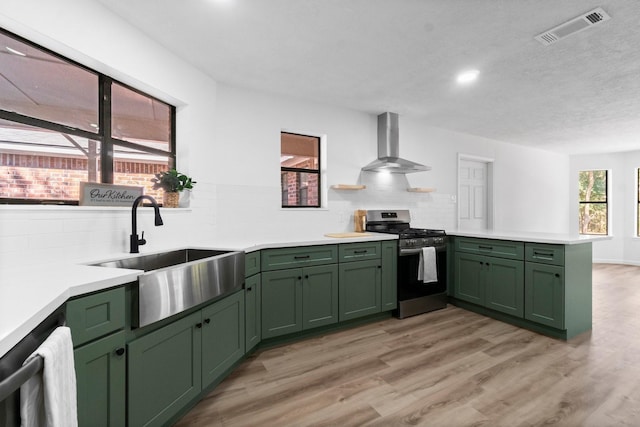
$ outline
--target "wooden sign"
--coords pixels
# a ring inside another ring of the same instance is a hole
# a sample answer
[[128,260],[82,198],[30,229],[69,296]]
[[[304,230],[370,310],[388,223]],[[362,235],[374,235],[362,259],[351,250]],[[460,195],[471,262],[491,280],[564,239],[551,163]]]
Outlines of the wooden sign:
[[144,187],[134,186],[126,186],[122,185],[80,182],[80,196],[79,205],[84,206],[122,206],[131,207],[136,198],[144,194]]

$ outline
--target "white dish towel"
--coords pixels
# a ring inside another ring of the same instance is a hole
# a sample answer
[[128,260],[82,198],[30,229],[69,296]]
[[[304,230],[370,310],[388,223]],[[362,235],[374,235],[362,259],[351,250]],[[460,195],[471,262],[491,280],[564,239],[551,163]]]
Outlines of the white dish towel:
[[62,326],[55,329],[51,334],[25,361],[23,365],[38,355],[42,356],[44,363],[43,372],[35,375],[22,385],[20,391],[20,411],[22,427],[77,427],[77,406],[76,381],[71,334],[69,327]]
[[437,273],[436,252],[435,247],[423,247],[420,256],[418,270],[418,280],[424,283],[438,282]]

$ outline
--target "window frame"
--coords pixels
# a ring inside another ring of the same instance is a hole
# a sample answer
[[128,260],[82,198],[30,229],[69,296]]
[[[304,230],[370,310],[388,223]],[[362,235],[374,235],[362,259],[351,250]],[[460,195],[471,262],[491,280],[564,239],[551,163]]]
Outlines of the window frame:
[[[317,144],[318,154],[317,158],[318,164],[317,169],[297,168],[280,166],[280,172],[306,173],[309,173],[317,175],[317,193],[318,205],[283,205],[281,199],[281,209],[316,209],[323,208],[324,197],[323,194],[323,137],[307,133],[296,132],[285,130],[281,130],[280,135],[280,139],[282,142],[282,135],[285,134],[296,135],[315,139]],[[283,194],[282,185],[282,179],[281,182],[281,194]],[[282,147],[279,152],[282,156]]]
[[[100,145],[100,183],[114,184],[114,173],[115,147],[123,147],[140,151],[149,154],[155,154],[168,158],[168,169],[174,168],[176,164],[176,107],[160,99],[81,64],[56,52],[24,38],[0,27],[0,33],[5,35],[29,46],[61,59],[66,62],[98,76],[98,128],[95,133],[81,129],[37,118],[6,110],[0,108],[0,119],[61,133],[97,141]],[[159,149],[112,137],[111,96],[111,87],[114,82],[134,92],[169,106],[170,114],[169,152]],[[41,199],[9,198],[0,196],[0,204],[52,205],[79,205],[79,200],[53,199]]]
[[611,214],[610,209],[611,207],[609,203],[609,189],[610,171],[607,169],[586,169],[584,170],[579,170],[578,173],[586,172],[591,171],[603,171],[605,174],[605,192],[604,190],[605,200],[603,201],[586,201],[580,200],[580,191],[578,191],[578,207],[579,215],[581,211],[580,207],[584,204],[604,204],[606,208],[606,233],[583,233],[580,227],[580,219],[578,223],[579,228],[578,233],[579,235],[600,236],[606,236],[610,235],[611,231],[610,224],[610,216]]

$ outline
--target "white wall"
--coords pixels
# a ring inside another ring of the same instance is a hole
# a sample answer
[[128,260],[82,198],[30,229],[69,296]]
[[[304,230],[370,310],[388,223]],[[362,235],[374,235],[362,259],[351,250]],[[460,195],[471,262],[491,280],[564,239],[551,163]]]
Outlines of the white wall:
[[571,199],[574,205],[572,209],[571,226],[573,230],[578,230],[578,171],[587,170],[605,169],[609,171],[609,205],[610,213],[609,232],[613,239],[593,243],[593,257],[595,262],[634,264],[640,266],[640,238],[635,237],[636,229],[637,176],[636,171],[640,164],[640,151],[633,152],[575,156],[571,156],[571,181],[576,184],[571,186]]
[[[145,229],[149,244],[140,250],[146,252],[193,241],[221,242],[250,234],[264,238],[310,236],[332,232],[352,230],[354,209],[411,208],[414,226],[451,229],[456,222],[457,155],[463,153],[495,159],[495,228],[506,230],[568,232],[571,206],[569,202],[568,157],[426,126],[419,121],[408,117],[400,117],[401,156],[433,167],[433,171],[406,175],[383,175],[359,170],[377,156],[375,115],[230,87],[215,82],[162,48],[96,3],[83,0],[59,0],[53,3],[30,0],[4,0],[0,5],[0,25],[5,28],[125,82],[178,105],[177,125],[178,167],[193,176],[198,183],[191,197],[191,210],[164,210],[165,227],[153,228],[150,209],[142,210],[139,229]],[[126,251],[130,226],[130,210],[123,208],[103,209],[70,207],[0,206],[0,263],[24,266],[30,263],[86,260]],[[313,210],[281,209],[280,203],[279,154],[281,130],[325,135],[327,144],[327,185],[365,183],[367,190],[355,192],[328,190],[328,207]],[[406,187],[436,187],[436,193],[407,193]]]

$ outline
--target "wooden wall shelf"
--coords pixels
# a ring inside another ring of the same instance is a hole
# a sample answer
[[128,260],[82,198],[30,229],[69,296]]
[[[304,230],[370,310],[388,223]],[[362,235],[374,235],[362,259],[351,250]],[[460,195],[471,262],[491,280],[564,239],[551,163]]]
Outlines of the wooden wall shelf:
[[407,190],[408,192],[425,193],[435,192],[437,190],[434,188],[424,188],[416,187],[414,188],[407,188]]
[[354,185],[339,184],[335,185],[332,185],[331,188],[337,190],[361,190],[366,189],[366,185]]

